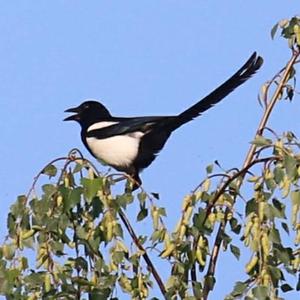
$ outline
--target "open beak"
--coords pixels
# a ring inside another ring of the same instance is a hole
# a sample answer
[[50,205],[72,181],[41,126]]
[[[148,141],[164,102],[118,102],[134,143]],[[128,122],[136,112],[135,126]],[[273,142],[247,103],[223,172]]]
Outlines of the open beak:
[[68,117],[63,120],[64,121],[77,121],[79,118],[79,112],[78,107],[74,107],[76,108],[72,108],[65,110],[65,112],[70,113],[75,113],[75,114]]

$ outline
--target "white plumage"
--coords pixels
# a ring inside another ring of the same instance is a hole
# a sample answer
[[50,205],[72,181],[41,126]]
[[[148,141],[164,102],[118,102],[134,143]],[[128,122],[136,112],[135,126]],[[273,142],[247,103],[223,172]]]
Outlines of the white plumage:
[[[136,157],[138,153],[139,146],[140,140],[144,133],[140,132],[135,132],[125,135],[117,135],[112,137],[101,139],[90,137],[86,139],[88,145],[95,156],[109,165],[116,167],[120,170],[127,169],[131,166],[132,162]],[[87,131],[104,128],[119,123],[117,122],[110,122],[106,121],[96,123],[90,126]]]

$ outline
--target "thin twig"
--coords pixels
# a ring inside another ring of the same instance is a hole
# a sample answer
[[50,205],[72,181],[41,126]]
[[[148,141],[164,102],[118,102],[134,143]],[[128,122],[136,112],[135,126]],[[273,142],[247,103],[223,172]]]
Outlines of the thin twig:
[[145,249],[141,244],[130,223],[128,219],[124,213],[121,208],[120,208],[118,212],[120,217],[128,231],[130,235],[137,247],[141,250],[143,254],[142,255],[149,269],[149,270],[153,275],[163,295],[166,296],[166,290],[164,284],[161,279],[160,276],[154,266],[147,253]]
[[[254,160],[238,172],[232,175],[223,185],[218,191],[215,195],[211,202],[208,206],[207,208],[206,217],[207,217],[219,198],[226,190],[226,189],[233,181],[241,176],[245,176],[243,175],[246,174],[248,170],[256,164],[260,163],[264,162],[263,163],[279,159],[279,157],[272,156],[274,157],[268,157]],[[205,217],[205,219],[203,223],[205,223],[206,219]]]

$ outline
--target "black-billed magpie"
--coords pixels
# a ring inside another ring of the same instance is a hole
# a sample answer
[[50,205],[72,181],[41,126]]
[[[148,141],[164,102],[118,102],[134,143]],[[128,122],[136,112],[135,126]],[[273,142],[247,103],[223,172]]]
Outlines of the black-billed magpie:
[[141,183],[139,172],[150,165],[156,156],[163,147],[173,131],[181,126],[197,117],[220,101],[235,89],[249,79],[262,65],[263,59],[254,52],[245,64],[230,78],[208,95],[192,106],[180,114],[175,116],[156,116],[134,117],[116,117],[112,116],[105,106],[98,102],[94,101],[85,101],[77,107],[68,109],[64,112],[70,112],[74,114],[64,119],[64,121],[75,120],[81,125],[81,137],[82,141],[86,147],[93,156],[118,170],[129,174],[136,182],[133,187],[134,191]]

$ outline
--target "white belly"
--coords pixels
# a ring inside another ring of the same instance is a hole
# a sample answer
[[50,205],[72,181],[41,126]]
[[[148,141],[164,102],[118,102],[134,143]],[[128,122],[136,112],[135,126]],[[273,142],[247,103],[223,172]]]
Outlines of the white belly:
[[[119,135],[108,138],[103,139],[99,139],[92,137],[87,138],[87,143],[95,157],[99,159],[121,171],[126,171],[132,164],[138,153],[140,139],[144,134],[140,132],[136,132],[128,135]],[[99,122],[89,127],[88,131],[95,129],[103,128],[118,123],[116,122]]]
[[136,157],[138,152],[139,144],[139,139],[134,138],[129,136],[114,136],[114,137],[103,139],[87,138],[87,142],[91,150],[96,157],[97,158],[114,167],[121,170],[128,168]]

